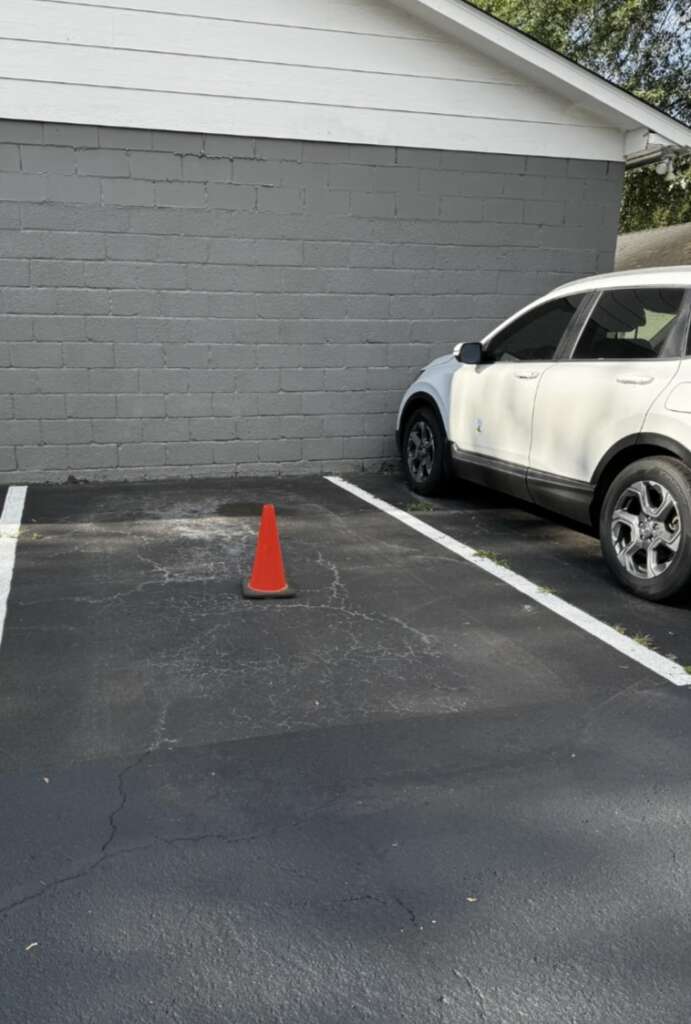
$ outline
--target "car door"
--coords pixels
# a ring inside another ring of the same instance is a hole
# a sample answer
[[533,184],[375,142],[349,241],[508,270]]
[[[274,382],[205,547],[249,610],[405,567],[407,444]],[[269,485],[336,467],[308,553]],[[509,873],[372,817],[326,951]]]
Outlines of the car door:
[[[540,378],[551,363],[582,299],[582,294],[549,300],[534,304],[491,336],[485,346],[483,362],[478,365],[463,365],[455,372],[451,387],[450,420],[450,437],[454,459],[460,463],[462,475],[481,479],[470,467],[484,464],[503,472],[514,473],[524,484],[529,458],[534,403]],[[521,487],[506,488],[521,494]]]
[[684,293],[682,289],[656,288],[616,288],[601,293],[568,359],[551,365],[541,377],[535,403],[529,474],[529,490],[542,504],[549,504],[541,490],[542,486],[550,487],[550,477],[556,477],[586,484],[590,482],[601,459],[617,442],[640,433],[648,410],[679,370],[681,353],[679,331],[683,324],[679,315]]

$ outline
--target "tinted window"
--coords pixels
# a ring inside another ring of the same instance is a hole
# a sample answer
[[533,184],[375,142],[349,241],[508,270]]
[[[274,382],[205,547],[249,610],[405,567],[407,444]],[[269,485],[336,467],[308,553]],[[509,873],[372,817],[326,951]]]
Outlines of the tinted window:
[[618,289],[603,293],[584,330],[573,355],[574,359],[633,359],[656,358],[661,352],[679,313],[683,293],[682,289]]
[[499,332],[489,344],[488,351],[495,361],[545,361],[553,358],[560,341],[573,316],[582,296],[578,295],[545,303],[516,320],[510,326]]

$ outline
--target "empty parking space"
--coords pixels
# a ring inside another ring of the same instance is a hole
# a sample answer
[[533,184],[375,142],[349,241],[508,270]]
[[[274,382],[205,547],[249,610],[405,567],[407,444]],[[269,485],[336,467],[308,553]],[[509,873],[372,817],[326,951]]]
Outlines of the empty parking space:
[[[309,483],[31,488],[27,502],[3,650],[5,713],[0,724],[0,747],[22,765],[39,756],[60,764],[85,756],[120,755],[168,742],[209,742],[346,722],[371,715],[436,713],[512,702],[516,707],[549,697],[569,699],[585,685],[599,697],[645,672],[488,576],[322,480]],[[242,599],[239,586],[251,566],[261,501],[272,500],[277,504],[290,579],[299,592],[293,601],[256,607]],[[512,662],[514,676],[507,678],[505,662]]]
[[[4,988],[0,1020],[265,1021],[577,1020],[583,1022],[679,1019],[691,994],[683,954],[689,860],[684,822],[689,768],[688,694],[492,577],[323,479],[30,488],[0,656],[0,785],[6,851],[0,872]],[[414,510],[470,545],[507,557],[512,567],[575,601],[582,574],[594,576],[592,612],[634,631],[640,610],[598,573],[591,539],[579,534],[560,554],[562,524],[538,519],[535,562],[528,551],[530,512],[474,493]],[[293,600],[245,602],[239,588],[251,565],[261,503],[276,503]],[[394,478],[357,481],[401,506],[418,504]],[[683,656],[683,641],[674,635],[666,652]],[[670,631],[689,610],[670,609]]]

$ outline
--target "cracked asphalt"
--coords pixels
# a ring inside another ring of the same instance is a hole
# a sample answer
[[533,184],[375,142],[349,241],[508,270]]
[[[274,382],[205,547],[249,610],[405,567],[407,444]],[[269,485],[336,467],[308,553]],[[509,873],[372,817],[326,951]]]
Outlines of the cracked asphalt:
[[[691,1013],[689,791],[691,764],[688,690],[674,688],[477,569],[321,479],[30,487],[0,658],[0,1021],[15,1024],[224,1024],[322,1022],[542,1024],[686,1024]],[[514,568],[632,634],[648,634],[661,651],[691,665],[688,604],[654,609],[618,591],[605,574],[592,536],[477,489],[414,510],[460,540],[507,558]],[[251,564],[259,507],[264,500],[277,505],[289,578],[299,595],[289,602],[245,602],[238,589]],[[419,504],[396,478],[371,477],[356,482],[404,508]]]

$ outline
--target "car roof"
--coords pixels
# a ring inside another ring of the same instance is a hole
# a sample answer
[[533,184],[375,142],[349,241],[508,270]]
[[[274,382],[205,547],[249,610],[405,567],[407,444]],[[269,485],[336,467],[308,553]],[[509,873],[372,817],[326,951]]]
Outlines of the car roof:
[[549,293],[550,297],[614,288],[640,288],[644,287],[671,288],[691,288],[691,265],[684,266],[657,267],[615,272],[578,279],[559,286]]

